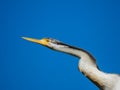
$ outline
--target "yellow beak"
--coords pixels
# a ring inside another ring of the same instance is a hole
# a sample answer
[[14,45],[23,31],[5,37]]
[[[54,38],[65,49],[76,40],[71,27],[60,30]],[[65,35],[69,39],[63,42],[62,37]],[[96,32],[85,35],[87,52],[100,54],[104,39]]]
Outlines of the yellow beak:
[[33,42],[46,46],[48,45],[49,41],[49,40],[45,38],[40,40],[38,39],[30,38],[26,37],[22,37],[23,39]]

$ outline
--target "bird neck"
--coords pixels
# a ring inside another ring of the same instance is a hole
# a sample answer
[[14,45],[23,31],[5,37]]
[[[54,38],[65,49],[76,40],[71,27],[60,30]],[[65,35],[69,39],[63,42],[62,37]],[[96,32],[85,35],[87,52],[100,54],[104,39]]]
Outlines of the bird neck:
[[79,58],[80,58],[79,64],[78,67],[81,72],[89,79],[97,86],[100,88],[104,86],[106,82],[103,81],[107,80],[107,74],[106,74],[103,72],[102,72],[99,70],[97,65],[96,62],[95,58],[89,53],[86,51],[82,49],[77,48],[72,46],[68,46],[66,47],[59,50],[59,51],[67,53],[75,56]]

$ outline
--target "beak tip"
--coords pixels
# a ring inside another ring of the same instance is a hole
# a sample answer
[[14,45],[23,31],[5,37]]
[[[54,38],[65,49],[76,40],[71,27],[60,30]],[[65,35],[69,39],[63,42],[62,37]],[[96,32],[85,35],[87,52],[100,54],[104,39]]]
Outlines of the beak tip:
[[26,37],[21,37],[23,39]]
[[25,38],[23,35],[21,38]]

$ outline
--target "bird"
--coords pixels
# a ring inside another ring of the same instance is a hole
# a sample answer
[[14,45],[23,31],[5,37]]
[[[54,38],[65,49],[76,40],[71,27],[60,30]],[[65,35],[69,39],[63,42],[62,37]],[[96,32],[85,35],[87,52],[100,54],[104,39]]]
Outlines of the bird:
[[72,55],[78,58],[79,58],[78,67],[79,71],[88,78],[91,82],[97,86],[99,90],[120,90],[120,76],[119,74],[109,73],[104,72],[100,70],[96,62],[96,60],[92,54],[85,50],[81,48],[76,47],[71,45],[69,45],[58,40],[52,38],[48,38],[38,39],[26,37],[22,37],[23,39],[36,43],[40,44],[53,50],[59,51],[65,53]]

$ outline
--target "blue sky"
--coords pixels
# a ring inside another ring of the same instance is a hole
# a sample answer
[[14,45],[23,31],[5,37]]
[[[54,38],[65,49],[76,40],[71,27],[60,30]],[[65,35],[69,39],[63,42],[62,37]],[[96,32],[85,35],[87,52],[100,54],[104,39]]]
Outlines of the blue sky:
[[97,87],[95,86],[78,71],[78,59],[72,56],[65,54],[53,51],[40,45],[23,40],[21,37],[24,36],[37,38],[50,37],[54,38],[67,43],[87,50],[93,54],[97,60],[98,65],[100,69],[106,72],[120,73],[120,52],[119,54],[120,48],[120,5],[118,0],[99,0],[101,1],[93,0],[32,0],[2,0],[0,5],[1,11],[1,25],[0,27],[1,31],[0,35],[1,39],[0,56],[1,57],[0,64],[0,90],[89,90],[97,90]]

